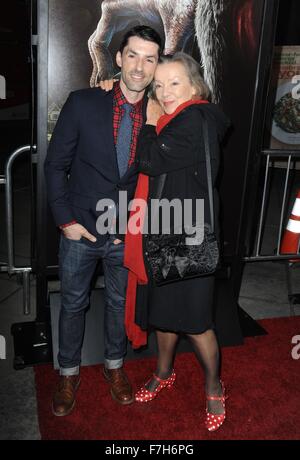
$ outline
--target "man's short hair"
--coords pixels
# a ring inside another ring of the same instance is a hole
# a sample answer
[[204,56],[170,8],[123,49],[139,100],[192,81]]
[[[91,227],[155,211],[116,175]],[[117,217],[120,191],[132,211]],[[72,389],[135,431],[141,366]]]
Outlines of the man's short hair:
[[161,38],[159,34],[152,28],[148,26],[143,25],[139,25],[134,27],[127,31],[123,38],[119,48],[121,55],[124,49],[127,45],[130,37],[138,37],[144,40],[145,40],[156,43],[158,45],[159,49],[158,54],[161,55],[163,51],[163,47]]

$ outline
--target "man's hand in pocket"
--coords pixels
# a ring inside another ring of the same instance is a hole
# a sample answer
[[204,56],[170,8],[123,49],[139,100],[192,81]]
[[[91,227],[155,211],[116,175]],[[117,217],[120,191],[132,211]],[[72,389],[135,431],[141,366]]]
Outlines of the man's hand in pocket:
[[66,238],[71,240],[75,240],[79,241],[81,238],[85,238],[92,242],[96,242],[97,240],[95,236],[94,236],[90,233],[88,231],[85,227],[80,224],[77,223],[64,228],[62,229],[63,233]]

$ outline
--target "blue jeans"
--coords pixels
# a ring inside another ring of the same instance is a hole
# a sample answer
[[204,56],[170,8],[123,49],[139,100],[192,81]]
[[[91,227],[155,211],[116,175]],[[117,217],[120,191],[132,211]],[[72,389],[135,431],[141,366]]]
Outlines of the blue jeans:
[[111,235],[103,246],[94,248],[86,245],[82,240],[76,241],[68,239],[62,235],[60,240],[59,257],[59,269],[61,284],[61,308],[59,320],[59,348],[58,359],[61,375],[78,375],[81,358],[81,351],[84,334],[85,320],[85,310],[89,304],[90,284],[98,262],[102,258],[105,284],[104,340],[104,350],[105,366],[112,369],[121,367],[126,353],[127,343],[124,321],[125,300],[128,272],[123,265],[124,251],[124,243],[113,245],[115,236]]

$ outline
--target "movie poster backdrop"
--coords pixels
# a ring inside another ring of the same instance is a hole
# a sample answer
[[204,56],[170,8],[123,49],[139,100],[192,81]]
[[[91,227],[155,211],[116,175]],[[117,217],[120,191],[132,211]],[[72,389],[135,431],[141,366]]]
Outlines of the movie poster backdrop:
[[[221,201],[221,221],[224,234],[225,252],[229,257],[235,253],[246,161],[247,155],[261,31],[264,1],[246,0],[212,0],[186,0],[182,1],[166,0],[102,0],[49,0],[48,94],[48,138],[49,140],[62,106],[71,91],[96,85],[99,80],[116,74],[119,70],[115,62],[115,57],[121,38],[126,30],[137,24],[150,25],[160,33],[165,43],[165,52],[171,53],[177,50],[183,50],[191,54],[201,63],[204,76],[212,91],[214,102],[220,105],[231,121],[231,131],[224,146],[219,188]],[[49,265],[57,265],[57,235],[50,213],[48,213],[47,238],[47,261]]]

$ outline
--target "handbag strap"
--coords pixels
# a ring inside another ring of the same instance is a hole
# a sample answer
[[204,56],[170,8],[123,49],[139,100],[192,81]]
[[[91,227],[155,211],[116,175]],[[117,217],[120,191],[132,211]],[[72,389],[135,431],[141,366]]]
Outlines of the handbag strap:
[[203,133],[205,152],[206,163],[207,177],[208,190],[209,198],[210,211],[211,223],[211,231],[214,232],[214,216],[213,195],[212,180],[211,163],[210,148],[209,144],[208,127],[208,123],[206,118],[203,114]]
[[[212,182],[211,161],[209,141],[208,128],[208,123],[206,118],[203,114],[202,118],[203,120],[203,133],[205,153],[206,163],[207,178],[208,190],[210,210],[211,226],[211,231],[214,232],[214,217],[213,194]],[[160,175],[158,179],[156,195],[154,198],[161,199],[162,192],[165,184],[167,174],[165,173]]]
[[165,184],[167,173],[162,173],[158,178],[156,194],[154,195],[157,195],[152,197],[152,198],[161,199],[163,189]]

